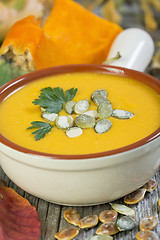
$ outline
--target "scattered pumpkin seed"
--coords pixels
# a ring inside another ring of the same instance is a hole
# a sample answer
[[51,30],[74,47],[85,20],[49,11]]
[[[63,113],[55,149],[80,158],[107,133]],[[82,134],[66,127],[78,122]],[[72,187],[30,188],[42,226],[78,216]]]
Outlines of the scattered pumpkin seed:
[[79,233],[79,229],[75,228],[68,228],[64,229],[56,233],[54,237],[59,240],[70,240],[76,237]]
[[106,222],[108,223],[104,223],[97,229],[96,234],[101,235],[113,235],[119,232],[119,228],[118,230],[117,226],[115,222]]
[[120,231],[128,231],[133,229],[134,227],[135,229],[136,223],[136,222],[132,217],[128,216],[124,216],[120,217],[117,221],[117,226]]
[[109,102],[105,97],[99,94],[97,95],[95,95],[92,100],[93,100],[94,103],[98,106],[102,103],[107,102],[105,103]]
[[60,129],[61,129],[65,130],[73,126],[73,118],[70,116],[58,116],[55,121],[56,126]]
[[85,114],[92,117],[92,118],[97,119],[98,117],[98,115],[96,110],[91,110],[84,113]]
[[88,100],[86,99],[87,100],[82,100],[77,102],[74,107],[74,112],[77,114],[82,114],[88,110],[90,105]]
[[90,240],[113,240],[113,237],[108,235],[97,235],[93,236],[87,239]]
[[110,204],[114,210],[123,215],[134,216],[135,215],[135,211],[132,209],[122,204],[110,203]]
[[143,187],[145,188],[147,192],[152,192],[156,189],[158,185],[156,181],[152,179],[150,179]]
[[139,240],[159,240],[159,237],[155,232],[151,231],[139,231],[138,233],[137,231],[136,238]]
[[100,104],[99,105],[97,109],[98,116],[100,119],[104,119],[110,117],[112,115],[112,111],[113,111],[111,103],[108,101],[109,102],[104,102]]
[[69,114],[73,114],[74,112],[74,107],[76,103],[75,101],[69,101],[64,104],[63,105],[63,109]]
[[64,214],[64,218],[67,219],[65,220],[72,224],[76,226],[78,226],[79,220],[81,219],[81,215],[80,212],[74,209],[69,209],[65,210]]
[[79,226],[81,229],[94,227],[95,226],[98,224],[98,216],[96,215],[90,215],[86,216],[79,220]]
[[95,123],[95,121],[92,117],[85,114],[82,114],[78,116],[75,118],[75,123],[78,127],[83,128],[90,128],[94,127]]
[[101,119],[97,121],[95,125],[95,131],[100,134],[107,132],[111,127],[112,126],[112,122],[110,120],[106,119]]
[[133,118],[134,114],[128,111],[116,109],[114,111],[113,109],[112,116],[113,117],[120,119],[129,119]]
[[71,138],[74,138],[79,136],[82,135],[83,131],[81,128],[77,127],[71,127],[73,128],[69,128],[66,132],[66,135]]
[[112,222],[116,220],[118,215],[118,213],[114,210],[105,210],[101,212],[99,216],[99,220],[103,223],[108,222]]
[[158,222],[155,216],[148,216],[144,218],[143,218],[140,224],[140,227],[141,231],[147,231],[148,230],[153,231],[151,230],[155,229],[158,224]]
[[41,117],[48,121],[53,122],[55,121],[58,116],[58,114],[46,112],[44,111],[41,116],[43,116]]
[[99,89],[95,91],[94,91],[91,96],[91,100],[93,100],[94,96],[99,95],[100,95],[106,98],[107,96],[107,91],[103,89]]
[[124,197],[124,202],[127,204],[135,204],[139,202],[144,198],[146,191],[146,189],[145,188],[141,188],[129,194]]

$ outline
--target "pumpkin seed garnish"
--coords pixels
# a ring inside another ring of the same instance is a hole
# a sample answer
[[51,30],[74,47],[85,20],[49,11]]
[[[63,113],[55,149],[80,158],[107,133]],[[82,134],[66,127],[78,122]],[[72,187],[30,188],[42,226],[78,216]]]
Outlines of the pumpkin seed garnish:
[[144,198],[146,191],[146,189],[145,188],[141,188],[129,194],[124,197],[124,202],[127,204],[135,204],[139,202]]
[[119,228],[118,230],[117,226],[115,222],[106,222],[108,223],[104,223],[97,229],[96,234],[101,235],[113,235],[119,232]]
[[42,107],[40,107],[40,109],[42,113],[45,112],[46,109]]
[[129,119],[133,118],[134,114],[128,111],[116,109],[114,111],[113,109],[112,116],[113,117],[120,119]]
[[74,113],[74,107],[76,103],[75,101],[71,101],[67,102],[63,104],[63,109],[67,112],[65,113],[72,114]]
[[102,103],[106,102],[107,104],[108,101],[105,97],[99,94],[97,95],[95,95],[92,100],[93,100],[94,103],[98,106]]
[[117,221],[117,226],[120,231],[127,231],[131,230],[136,226],[136,222],[132,217],[128,216],[124,216],[120,217]]
[[153,231],[151,230],[155,229],[158,224],[158,222],[155,216],[148,216],[144,218],[143,218],[140,224],[140,227],[141,231],[147,231],[148,230]]
[[110,204],[114,210],[123,215],[134,216],[135,215],[135,211],[132,209],[122,204],[110,203]]
[[95,131],[100,134],[107,132],[111,127],[112,126],[112,122],[110,120],[106,119],[101,119],[97,121],[95,125]]
[[58,114],[53,113],[49,113],[44,111],[41,116],[43,116],[41,117],[50,122],[54,122],[58,116]]
[[101,212],[99,216],[99,220],[103,223],[108,222],[112,222],[116,220],[118,215],[118,213],[114,210],[105,210]]
[[100,95],[104,97],[105,99],[107,96],[107,91],[103,89],[99,89],[95,91],[94,91],[91,96],[91,100],[93,100],[94,97],[98,95]]
[[74,107],[74,112],[77,114],[82,114],[88,110],[90,105],[88,100],[86,99],[87,100],[82,100],[76,103]]
[[137,232],[136,236],[137,240],[159,240],[159,237],[155,232],[151,231],[141,231]]
[[108,101],[109,102],[104,102],[100,104],[99,105],[97,109],[98,116],[100,119],[104,119],[110,117],[112,115],[112,111],[113,111],[111,103]]
[[152,179],[151,179],[143,186],[146,190],[146,191],[151,193],[156,189],[158,185],[156,181]]
[[73,123],[73,118],[70,116],[58,116],[55,121],[56,126],[60,129],[66,130],[67,129],[71,127],[72,127]]
[[91,228],[97,225],[99,220],[98,221],[98,216],[96,215],[89,215],[87,216],[86,216],[79,220],[79,224],[78,224],[81,229],[87,228]]
[[77,126],[84,129],[85,128],[90,128],[94,127],[95,123],[95,121],[92,117],[85,114],[82,114],[80,115],[75,118],[75,122],[76,126]]
[[81,215],[80,212],[74,209],[69,209],[65,210],[64,214],[64,218],[67,219],[65,220],[72,224],[76,226],[78,226],[79,220],[81,219]]
[[69,128],[66,132],[66,135],[71,138],[74,138],[80,136],[83,132],[83,130],[81,128],[77,127],[71,127],[73,128]]
[[91,110],[83,113],[83,114],[90,116],[95,119],[99,118],[98,117],[97,111],[95,110]]
[[108,235],[97,235],[93,236],[87,239],[90,240],[113,240],[113,237]]
[[59,240],[70,240],[76,237],[79,233],[79,229],[75,228],[68,228],[64,229],[56,233],[54,237]]

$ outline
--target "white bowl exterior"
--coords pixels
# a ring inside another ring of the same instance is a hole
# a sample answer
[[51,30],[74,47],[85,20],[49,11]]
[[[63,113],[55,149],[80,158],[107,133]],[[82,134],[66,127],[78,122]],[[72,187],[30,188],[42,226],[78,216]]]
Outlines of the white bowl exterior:
[[26,154],[10,148],[0,143],[0,159],[2,167],[6,174],[20,187],[29,193],[48,201],[65,205],[93,205],[106,202],[109,202],[119,198],[135,190],[140,187],[150,179],[155,173],[159,167],[160,163],[160,138],[158,138],[138,148],[117,154],[99,158],[81,159],[70,160],[66,159],[53,159],[46,157]]

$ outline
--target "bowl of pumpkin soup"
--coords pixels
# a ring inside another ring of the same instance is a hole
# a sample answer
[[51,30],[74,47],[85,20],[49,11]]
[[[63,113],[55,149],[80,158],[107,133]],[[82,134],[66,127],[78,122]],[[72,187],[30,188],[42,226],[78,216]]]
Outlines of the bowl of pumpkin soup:
[[6,174],[20,187],[31,194],[51,202],[66,205],[93,205],[115,200],[137,189],[147,182],[155,173],[159,167],[160,163],[160,81],[147,74],[123,68],[104,65],[88,65],[72,65],[56,67],[33,72],[13,80],[0,88],[0,163]]

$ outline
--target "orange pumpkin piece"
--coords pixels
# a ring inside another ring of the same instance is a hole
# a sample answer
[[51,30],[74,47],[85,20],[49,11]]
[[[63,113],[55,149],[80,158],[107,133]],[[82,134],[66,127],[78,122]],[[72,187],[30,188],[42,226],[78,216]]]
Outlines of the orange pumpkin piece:
[[110,22],[97,16],[84,8],[77,3],[71,0],[55,0],[54,3],[53,8],[46,22],[43,27],[44,31],[47,34],[42,36],[39,46],[36,51],[34,57],[36,68],[39,69],[46,67],[57,66],[57,65],[70,64],[88,63],[97,64],[101,63],[105,61],[111,45],[116,36],[123,30],[119,25]]
[[4,186],[0,186],[0,239],[11,240],[38,240],[38,239],[40,235],[40,224],[39,220],[38,215],[35,208],[29,204],[29,202],[25,199],[19,195],[12,189]]
[[29,16],[17,22],[11,27],[11,28],[6,37],[1,47],[0,51],[0,55],[5,55],[6,60],[7,59],[12,59],[10,60],[16,64],[14,65],[18,65],[23,68],[23,64],[27,63],[29,66],[28,65],[29,70],[33,70],[34,68],[33,57],[35,50],[37,47],[39,43],[42,33],[43,35],[43,30],[40,28],[39,24],[40,22],[33,16]]

